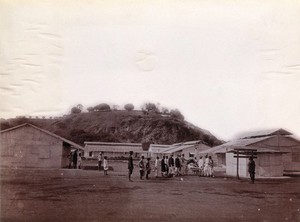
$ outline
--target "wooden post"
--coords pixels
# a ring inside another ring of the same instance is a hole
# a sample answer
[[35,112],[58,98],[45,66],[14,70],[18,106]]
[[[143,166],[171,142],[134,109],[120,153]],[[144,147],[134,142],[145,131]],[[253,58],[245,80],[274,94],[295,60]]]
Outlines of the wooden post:
[[241,179],[239,177],[239,150],[237,150],[237,179]]

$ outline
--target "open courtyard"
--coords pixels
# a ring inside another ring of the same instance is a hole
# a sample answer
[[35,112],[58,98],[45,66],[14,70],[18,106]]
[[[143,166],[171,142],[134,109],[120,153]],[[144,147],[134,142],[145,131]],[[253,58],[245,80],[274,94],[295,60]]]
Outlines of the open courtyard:
[[36,222],[47,221],[131,221],[135,222],[144,221],[266,221],[300,221],[300,191],[299,187],[300,177],[276,179],[258,179],[255,184],[249,184],[248,180],[238,180],[234,178],[228,178],[217,174],[215,178],[204,178],[193,175],[189,176],[169,178],[154,178],[153,172],[149,180],[139,180],[137,167],[133,175],[134,182],[128,182],[126,170],[119,170],[109,171],[109,176],[104,176],[102,171],[70,169],[1,169],[1,222],[24,221]]

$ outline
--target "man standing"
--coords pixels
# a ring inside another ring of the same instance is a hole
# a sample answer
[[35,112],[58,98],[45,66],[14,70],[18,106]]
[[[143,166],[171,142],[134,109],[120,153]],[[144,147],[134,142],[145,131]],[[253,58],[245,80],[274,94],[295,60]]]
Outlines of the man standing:
[[103,157],[102,156],[102,152],[100,152],[97,158],[98,158],[98,169],[100,172],[102,163]]
[[131,176],[133,172],[133,167],[134,169],[132,154],[133,156],[133,151],[130,151],[129,153],[130,155],[128,161],[128,168],[129,172],[128,170],[129,177],[129,181],[132,182],[131,177]]
[[77,160],[78,154],[76,149],[75,152],[73,154],[73,168],[76,169],[77,167]]
[[154,167],[155,172],[155,176],[158,177],[159,165],[159,157],[158,155],[155,161],[155,169]]
[[255,176],[255,160],[254,162],[253,157],[250,157],[249,160],[248,167],[248,171],[250,175],[251,183],[254,184]]
[[138,164],[140,172],[140,179],[143,180],[144,173],[145,171],[144,156],[141,156],[141,158]]
[[179,176],[180,174],[181,163],[180,162],[180,156],[179,153],[175,159],[175,176]]

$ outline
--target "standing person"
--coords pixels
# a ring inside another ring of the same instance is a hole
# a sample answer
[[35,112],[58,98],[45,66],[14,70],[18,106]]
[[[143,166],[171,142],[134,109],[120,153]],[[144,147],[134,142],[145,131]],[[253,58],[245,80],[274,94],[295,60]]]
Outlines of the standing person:
[[98,158],[98,169],[100,172],[102,163],[103,160],[102,153],[101,151],[98,155],[97,160]]
[[182,171],[181,174],[184,175],[188,174],[187,173],[187,160],[186,162],[185,156],[183,153],[181,157],[181,161],[182,169],[181,167]]
[[168,178],[169,174],[169,171],[168,158],[169,160],[168,156],[165,156],[165,162],[164,160],[165,166],[165,174]]
[[199,172],[199,176],[203,176],[204,174],[203,170],[204,172],[204,162],[202,156],[200,156],[200,159],[198,161]]
[[173,153],[168,160],[169,170],[171,178],[174,174],[174,162]]
[[105,155],[104,158],[103,163],[104,175],[108,175],[107,172],[109,168],[108,163],[107,157]]
[[81,153],[78,154],[77,164],[77,168],[80,169],[81,169],[81,165],[82,161]]
[[77,167],[77,161],[78,157],[77,150],[75,150],[75,152],[73,154],[73,168],[76,169]]
[[143,179],[145,168],[144,160],[144,156],[141,156],[141,158],[138,164],[140,172],[140,179],[143,180]]
[[69,162],[68,166],[69,170],[72,166],[73,160],[73,154],[74,153],[70,152],[67,157],[68,157]]
[[210,177],[214,177],[214,171],[213,166],[214,164],[211,156],[209,156],[209,175]]
[[204,176],[209,176],[209,159],[208,155],[205,156],[204,167]]
[[164,176],[166,171],[165,162],[165,156],[163,156],[161,162],[161,175]]
[[133,156],[133,151],[130,151],[129,154],[130,154],[128,160],[128,171],[129,181],[132,182],[131,177],[131,176],[133,172],[134,165],[133,164],[133,159],[132,154]]
[[157,156],[157,158],[155,160],[155,165],[154,169],[155,173],[155,176],[158,177],[159,165],[159,156]]
[[254,162],[253,157],[250,157],[249,160],[248,167],[248,171],[250,175],[251,183],[254,184],[255,178],[255,160]]
[[180,160],[179,156],[180,157],[179,153],[175,159],[175,176],[179,176],[180,175],[180,171],[181,165]]
[[150,158],[148,156],[146,163],[146,179],[149,179],[149,175],[151,172]]

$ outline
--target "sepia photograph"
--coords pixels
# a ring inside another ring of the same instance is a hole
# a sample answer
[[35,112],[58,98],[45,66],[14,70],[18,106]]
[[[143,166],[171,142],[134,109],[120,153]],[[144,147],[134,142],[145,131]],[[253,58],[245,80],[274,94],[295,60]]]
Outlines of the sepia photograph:
[[296,0],[277,1],[239,0],[168,0],[162,1],[132,0],[0,0],[0,222],[61,222],[151,222],[237,222],[265,222],[300,221],[300,2]]

